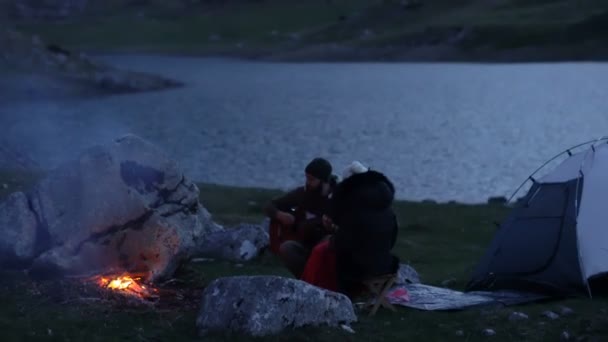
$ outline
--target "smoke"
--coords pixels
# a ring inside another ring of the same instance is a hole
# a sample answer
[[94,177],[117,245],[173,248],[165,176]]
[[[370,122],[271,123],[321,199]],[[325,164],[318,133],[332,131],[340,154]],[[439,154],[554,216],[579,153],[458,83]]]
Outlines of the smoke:
[[[0,154],[0,159],[14,158],[15,154],[24,159],[31,159],[41,168],[46,170],[54,168],[65,161],[74,159],[85,149],[91,146],[108,142],[130,132],[130,127],[114,118],[87,115],[85,103],[93,96],[99,96],[93,90],[77,85],[34,74],[18,73],[5,70],[0,79],[0,124],[3,139],[0,139],[0,150],[14,152]],[[16,164],[14,160],[0,160],[0,167]]]

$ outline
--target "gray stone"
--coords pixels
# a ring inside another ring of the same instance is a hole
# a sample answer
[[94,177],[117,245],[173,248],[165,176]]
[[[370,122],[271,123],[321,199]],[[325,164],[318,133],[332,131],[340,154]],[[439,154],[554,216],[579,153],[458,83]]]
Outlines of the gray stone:
[[[28,237],[37,231],[36,242],[41,254],[34,259],[30,271],[34,274],[47,274],[88,275],[92,273],[126,272],[145,272],[152,282],[170,276],[182,260],[190,257],[205,236],[223,228],[213,222],[209,213],[199,202],[199,189],[184,176],[176,164],[152,144],[136,136],[129,135],[102,146],[97,146],[87,150],[76,160],[65,163],[52,171],[31,190],[27,192],[27,201],[24,194],[4,204],[5,210],[15,212],[17,216],[3,223],[5,227]],[[32,257],[31,238],[23,238],[28,247],[21,254],[25,257]]]
[[28,200],[25,194],[21,192],[17,192],[10,195],[4,202],[0,204],[0,263],[4,266],[10,267],[32,259],[35,255],[36,251],[37,229],[37,219],[34,213],[30,210]]
[[560,340],[563,341],[569,341],[571,338],[572,337],[570,333],[566,331],[563,331],[560,335]]
[[512,321],[518,321],[525,320],[529,318],[525,313],[517,312],[512,312],[509,316],[509,320]]
[[269,245],[269,237],[268,233],[267,222],[265,222],[261,225],[242,224],[232,228],[223,229],[208,235],[202,240],[195,253],[196,257],[203,257],[234,261],[248,261],[253,259],[259,255],[261,251]]
[[203,336],[216,332],[235,332],[252,336],[265,336],[279,333],[285,330],[309,326],[322,326],[339,327],[344,324],[348,325],[357,321],[352,304],[348,297],[338,293],[327,291],[298,280],[273,276],[238,276],[217,279],[207,286],[203,294],[202,306],[197,318],[196,323],[199,334]]
[[492,336],[496,335],[496,334],[495,330],[487,328],[483,330],[482,333],[485,336]]
[[398,278],[395,285],[415,284],[419,284],[421,282],[418,274],[416,270],[412,267],[406,264],[400,264],[398,272]]
[[555,320],[559,318],[559,315],[551,311],[544,311],[542,314],[542,316],[546,317],[552,320]]
[[342,323],[341,328],[344,330],[352,334],[356,333],[355,332],[349,325],[343,324]]
[[465,335],[463,330],[457,330],[455,333],[456,336],[459,337],[464,337],[464,335]]
[[564,306],[560,306],[559,309],[559,314],[563,316],[569,316],[574,314],[574,312],[571,308]]

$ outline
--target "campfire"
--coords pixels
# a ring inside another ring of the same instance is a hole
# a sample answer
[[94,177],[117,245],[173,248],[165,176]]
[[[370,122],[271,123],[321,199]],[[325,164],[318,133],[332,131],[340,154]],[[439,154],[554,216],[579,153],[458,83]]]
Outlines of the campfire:
[[95,282],[101,287],[110,291],[148,301],[154,300],[158,298],[157,294],[158,290],[150,286],[144,285],[141,276],[124,274],[117,276],[101,276],[95,277]]

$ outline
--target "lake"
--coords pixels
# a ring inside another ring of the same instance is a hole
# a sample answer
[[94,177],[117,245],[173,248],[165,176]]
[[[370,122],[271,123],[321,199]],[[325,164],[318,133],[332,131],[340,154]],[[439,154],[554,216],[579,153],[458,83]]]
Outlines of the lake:
[[52,167],[90,145],[111,140],[125,133],[134,133],[155,142],[179,162],[189,177],[199,181],[244,186],[289,188],[303,181],[303,168],[309,160],[317,156],[329,158],[338,173],[354,159],[387,174],[396,184],[398,198],[415,200],[432,199],[439,201],[484,202],[491,196],[507,196],[543,162],[572,145],[608,134],[608,66],[600,63],[520,64],[339,63],[271,63],[222,59],[129,55],[98,57],[117,66],[162,74],[186,82],[186,87],[167,91],[105,97],[61,96],[41,97],[36,100],[7,96],[0,104],[0,122],[8,139],[23,146],[42,164]]

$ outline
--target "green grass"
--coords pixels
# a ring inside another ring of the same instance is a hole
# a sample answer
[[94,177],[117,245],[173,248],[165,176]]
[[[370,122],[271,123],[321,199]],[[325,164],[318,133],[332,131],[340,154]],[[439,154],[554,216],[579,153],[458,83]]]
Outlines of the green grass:
[[[254,261],[242,264],[219,261],[194,262],[183,265],[174,276],[180,281],[161,289],[166,292],[156,307],[137,306],[119,301],[77,300],[82,297],[97,298],[82,283],[71,281],[34,281],[19,273],[4,272],[0,277],[0,328],[3,332],[3,341],[21,340],[25,337],[38,340],[105,341],[164,341],[168,340],[191,341],[201,340],[196,335],[195,321],[202,289],[211,281],[219,277],[235,275],[290,275],[272,255],[265,254]],[[591,299],[582,298],[502,308],[473,309],[459,312],[428,312],[399,307],[397,314],[382,309],[373,319],[359,314],[360,321],[353,325],[354,335],[344,331],[325,328],[306,328],[259,340],[270,341],[405,341],[409,340],[442,341],[452,340],[483,341],[488,340],[480,332],[485,328],[493,328],[498,334],[490,339],[496,341],[556,341],[564,329],[576,337],[608,338],[608,301],[604,298]],[[473,266],[484,251],[494,232],[493,221],[502,219],[508,212],[507,208],[495,205],[437,204],[399,201],[394,205],[402,226],[395,251],[403,261],[411,264],[420,273],[423,283],[437,285],[449,278],[456,279],[455,289],[463,289]],[[217,221],[228,225],[243,221],[256,223],[262,220],[261,206],[280,192],[273,190],[241,188],[201,184],[201,201],[211,212]],[[11,184],[0,196],[5,197],[10,191],[25,188],[36,179],[36,175],[23,175],[6,172],[0,174],[0,183]],[[575,314],[552,321],[541,316],[543,310],[557,310],[558,305],[565,305],[575,310]],[[512,310],[524,312],[531,317],[527,320],[513,323],[507,319]],[[213,341],[242,340],[243,336],[217,335],[205,340]],[[461,329],[465,336],[459,338],[454,334]]]
[[[145,52],[255,54],[286,51],[328,43],[334,43],[361,48],[391,46],[405,46],[406,41],[424,45],[428,44],[429,32],[440,32],[457,28],[470,28],[474,34],[463,43],[463,48],[487,47],[501,49],[555,45],[575,45],[588,40],[605,41],[605,32],[598,36],[598,26],[605,27],[605,19],[586,26],[581,24],[588,22],[593,16],[608,12],[608,2],[600,0],[509,1],[501,5],[491,5],[489,1],[469,0],[426,0],[419,9],[403,11],[395,1],[334,0],[329,5],[323,0],[298,1],[292,0],[267,0],[263,2],[229,2],[224,6],[195,6],[186,10],[178,10],[161,2],[138,8],[124,7],[124,1],[117,0],[88,13],[85,17],[62,23],[20,23],[16,27],[27,32],[39,34],[46,40],[73,48],[115,51],[141,51]],[[367,39],[360,38],[366,29],[374,33]],[[138,17],[137,13],[144,13],[144,17]],[[219,40],[209,39],[219,35]],[[293,34],[297,34],[298,39],[293,39]]]

